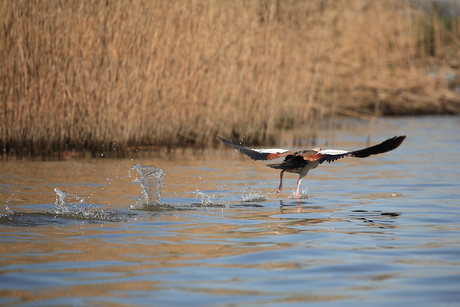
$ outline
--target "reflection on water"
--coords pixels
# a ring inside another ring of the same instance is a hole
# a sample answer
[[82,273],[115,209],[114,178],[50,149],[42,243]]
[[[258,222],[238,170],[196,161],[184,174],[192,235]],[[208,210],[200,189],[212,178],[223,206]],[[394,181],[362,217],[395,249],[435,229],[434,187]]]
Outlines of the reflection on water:
[[[180,155],[140,160],[74,160],[58,162],[9,161],[1,163],[0,196],[5,206],[0,212],[1,244],[1,306],[215,306],[304,306],[308,304],[335,305],[399,305],[438,306],[459,304],[460,298],[460,224],[459,220],[460,178],[460,137],[457,132],[460,125],[459,117],[425,117],[380,120],[373,141],[377,142],[393,135],[408,134],[406,142],[392,154],[364,160],[345,159],[312,171],[305,179],[308,197],[299,200],[289,198],[289,189],[279,196],[273,195],[278,183],[278,173],[231,150],[207,156]],[[333,147],[346,149],[361,148],[366,138],[363,126],[358,125],[355,130],[337,131]],[[286,186],[294,187],[297,176],[286,176]],[[141,178],[133,180],[130,170],[134,167]],[[440,149],[449,162],[440,163]],[[153,182],[142,181],[143,177],[152,178]],[[154,204],[152,209],[146,209],[144,204]],[[139,199],[143,199],[143,205],[138,209]]]

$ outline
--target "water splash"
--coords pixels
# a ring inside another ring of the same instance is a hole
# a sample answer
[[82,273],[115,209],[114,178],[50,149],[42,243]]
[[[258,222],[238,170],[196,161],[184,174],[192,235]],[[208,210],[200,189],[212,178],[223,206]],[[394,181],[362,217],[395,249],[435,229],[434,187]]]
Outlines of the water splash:
[[242,198],[241,202],[263,202],[267,200],[265,195],[264,195],[257,191],[251,190],[248,193],[242,194]]
[[212,199],[212,195],[206,194],[197,190],[195,193],[196,194],[196,198],[200,198],[202,207],[203,206],[211,206],[213,204]]
[[[68,193],[57,188],[55,188],[56,197],[55,206],[52,210],[45,210],[42,212],[19,212],[11,210],[7,203],[5,207],[7,214],[0,214],[0,225],[5,225],[19,227],[28,227],[54,225],[66,225],[73,222],[82,223],[92,223],[113,222],[126,221],[133,215],[122,212],[109,212],[102,210],[90,210],[91,204],[87,205],[86,208],[81,206],[84,199],[77,195]],[[77,203],[68,203],[65,199],[70,197],[80,201]]]
[[68,194],[64,191],[59,190],[61,189],[55,188],[54,190],[56,194],[56,199],[55,204],[54,213],[59,214],[67,214],[71,213],[71,211],[69,207],[67,205],[65,201],[66,198]]
[[202,203],[195,203],[194,206],[215,207],[226,207],[226,206],[223,199],[217,200],[214,199],[218,196],[217,195],[211,194],[207,194],[198,190],[197,190],[193,193],[195,194],[197,199],[199,198],[201,202]]
[[309,198],[307,194],[307,188],[300,190],[300,197],[296,197],[295,195],[295,191],[294,189],[289,197],[291,199],[307,199]]
[[8,205],[5,205],[5,209],[7,213],[8,214],[12,214],[13,212],[9,207]]
[[141,198],[137,201],[135,205],[131,206],[132,209],[146,209],[146,207],[157,206],[160,204],[161,194],[161,189],[164,185],[164,180],[163,180],[165,173],[160,169],[153,166],[144,166],[140,164],[135,164],[132,169],[136,169],[139,174],[141,176],[134,181],[139,183],[141,187]]
[[11,201],[11,197],[9,197],[6,202],[5,204],[5,208],[6,214],[12,214],[13,212],[9,207],[8,205]]
[[[126,217],[114,212],[109,212],[102,210],[97,210],[81,207],[81,204],[85,199],[75,194],[71,194],[61,190],[56,187],[54,190],[56,194],[55,209],[51,212],[44,212],[47,214],[53,214],[57,217],[68,218],[77,220],[81,220],[106,221],[125,221]],[[66,200],[67,197],[71,197],[78,201],[78,203],[67,203]],[[90,203],[89,207],[93,206]]]

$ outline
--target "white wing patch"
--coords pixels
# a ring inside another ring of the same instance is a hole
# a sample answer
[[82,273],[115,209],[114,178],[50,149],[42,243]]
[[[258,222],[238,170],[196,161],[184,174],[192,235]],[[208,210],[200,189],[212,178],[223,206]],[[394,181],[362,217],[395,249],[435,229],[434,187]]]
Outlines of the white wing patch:
[[289,150],[283,149],[278,149],[274,148],[272,149],[252,149],[252,150],[262,153],[282,153],[287,151]]
[[321,150],[318,152],[319,154],[332,155],[340,155],[349,153],[350,152],[345,150],[329,149],[324,149],[326,150]]

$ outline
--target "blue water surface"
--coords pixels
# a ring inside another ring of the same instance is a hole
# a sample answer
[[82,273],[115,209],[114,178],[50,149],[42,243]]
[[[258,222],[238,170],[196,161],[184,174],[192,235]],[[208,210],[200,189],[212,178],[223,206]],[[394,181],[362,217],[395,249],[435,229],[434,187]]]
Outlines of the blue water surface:
[[[405,142],[393,152],[365,159],[346,158],[311,171],[302,184],[304,196],[299,200],[291,197],[297,176],[286,174],[283,193],[275,197],[279,176],[278,171],[265,167],[265,162],[255,162],[231,149],[200,155],[169,155],[147,159],[77,159],[57,162],[3,161],[0,165],[0,200],[4,205],[1,212],[0,263],[0,306],[364,306],[460,306],[460,121],[460,117],[431,117],[378,119],[370,143],[377,143],[395,135],[407,134]],[[131,168],[137,164],[155,166],[165,172],[159,209],[133,207],[141,195],[137,173]],[[357,123],[349,129],[335,132],[333,148],[358,149],[366,146],[368,123]],[[56,189],[67,192],[65,203],[71,211],[67,214],[57,213],[55,207],[59,199]]]

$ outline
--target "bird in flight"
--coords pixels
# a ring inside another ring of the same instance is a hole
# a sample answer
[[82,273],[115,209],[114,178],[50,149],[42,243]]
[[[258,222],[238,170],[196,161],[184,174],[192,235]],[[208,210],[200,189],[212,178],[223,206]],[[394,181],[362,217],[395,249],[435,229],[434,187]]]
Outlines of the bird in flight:
[[308,150],[293,151],[284,149],[252,149],[242,145],[234,143],[219,137],[226,145],[233,147],[237,149],[244,154],[248,155],[252,160],[270,160],[285,157],[281,163],[267,164],[268,167],[281,170],[280,175],[280,183],[275,195],[278,195],[282,189],[282,183],[284,172],[295,173],[299,174],[299,179],[297,180],[296,191],[294,195],[295,198],[300,198],[299,190],[302,179],[307,175],[310,170],[325,162],[329,163],[345,157],[365,158],[373,155],[385,153],[395,149],[403,142],[406,136],[397,136],[388,139],[379,144],[359,150],[350,151],[333,149],[327,149],[323,150],[319,148]]

